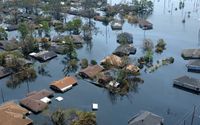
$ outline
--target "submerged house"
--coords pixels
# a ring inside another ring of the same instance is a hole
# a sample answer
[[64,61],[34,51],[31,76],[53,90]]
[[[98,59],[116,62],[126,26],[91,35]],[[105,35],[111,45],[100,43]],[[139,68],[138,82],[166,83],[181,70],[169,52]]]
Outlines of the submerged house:
[[79,72],[79,75],[85,78],[93,79],[94,77],[102,71],[104,70],[104,68],[98,65],[94,65],[92,66],[88,66],[87,68],[83,69]]
[[84,42],[84,40],[82,36],[80,35],[71,35],[71,39],[72,38],[74,44],[83,44]]
[[101,72],[99,76],[98,77],[98,81],[100,84],[105,86],[110,82],[114,80],[118,72],[118,69],[113,68],[102,72]]
[[132,44],[133,42],[133,35],[132,34],[127,32],[124,32],[117,35],[117,42],[120,44]]
[[121,46],[117,47],[113,53],[114,55],[121,56],[129,56],[130,54],[134,55],[136,52],[136,48],[134,48],[132,44],[126,44],[122,45],[119,45]]
[[29,93],[24,99],[20,100],[20,105],[21,105],[29,110],[30,110],[35,113],[38,113],[42,111],[48,107],[48,102],[49,104],[50,100],[49,98],[53,97],[53,92],[43,89],[43,90],[38,91],[38,92],[36,91]]
[[0,67],[0,79],[10,75],[11,73],[11,71],[1,66]]
[[101,61],[101,65],[108,66],[119,67],[123,67],[123,61],[121,57],[115,55],[112,55],[108,56]]
[[141,112],[132,117],[128,122],[128,125],[163,125],[164,123],[164,119],[161,117],[148,111],[141,111]]
[[132,64],[130,64],[126,66],[125,69],[130,72],[134,74],[137,73],[141,72],[140,71],[140,68],[139,67]]
[[34,53],[32,53],[28,54],[32,57],[33,57],[38,60],[44,62],[52,59],[58,56],[57,55],[55,52],[51,51],[40,51],[42,52]]
[[7,102],[3,104],[0,107],[0,124],[3,125],[32,125],[33,123],[33,121],[27,117],[25,116],[29,114],[29,111],[24,108],[13,102]]
[[5,28],[7,32],[8,30],[8,32],[18,30],[18,25],[10,25]]
[[142,19],[140,20],[139,21],[139,27],[144,30],[149,30],[153,29],[153,24],[146,20]]
[[112,22],[111,25],[112,30],[122,30],[123,23],[121,22],[123,21],[116,20]]
[[200,72],[200,60],[192,60],[194,61],[190,61],[187,65],[188,71],[191,72]]
[[19,44],[16,39],[12,39],[14,40],[1,40],[0,43],[0,49],[2,49],[6,51],[10,51],[18,49],[19,45]]
[[200,90],[200,80],[187,76],[182,76],[180,77],[175,79],[173,85],[174,83],[174,86],[188,90],[196,92],[198,92],[199,94]]
[[200,59],[200,49],[184,49],[182,52],[182,57],[185,59]]
[[62,79],[61,80],[55,81],[52,83],[50,85],[51,88],[57,91],[64,92],[70,89],[75,85],[77,84],[77,80],[73,77],[66,77]]

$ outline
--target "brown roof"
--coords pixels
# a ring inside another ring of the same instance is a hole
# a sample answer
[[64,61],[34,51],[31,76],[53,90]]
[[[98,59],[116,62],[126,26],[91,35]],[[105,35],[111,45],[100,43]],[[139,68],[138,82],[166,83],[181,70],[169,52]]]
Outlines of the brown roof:
[[128,70],[134,73],[136,73],[140,71],[139,67],[138,67],[134,65],[130,64],[126,66],[126,70]]
[[34,112],[35,113],[37,113],[43,111],[46,107],[47,109],[48,104],[45,103],[39,100],[45,97],[49,97],[53,96],[53,92],[43,89],[44,90],[42,90],[38,92],[33,92],[27,95],[29,96],[25,98],[20,101],[20,104],[30,110]]
[[77,80],[73,77],[66,77],[60,80],[56,81],[55,81],[51,84],[49,85],[52,86],[53,86],[61,90],[62,89],[68,86],[73,85],[77,83]]
[[32,120],[28,118],[25,117],[25,116],[28,112],[29,111],[21,107],[13,102],[7,102],[9,103],[4,103],[4,104],[0,106],[0,124],[3,125],[30,125],[32,122]]
[[26,98],[20,101],[20,103],[21,105],[34,112],[35,113],[41,112],[42,111],[47,108],[48,104],[45,103],[39,100],[37,100],[29,98]]
[[79,72],[81,74],[83,74],[90,78],[93,78],[94,77],[103,70],[103,67],[102,67],[98,65],[94,65],[92,66],[88,66],[88,67],[84,69]]
[[39,100],[45,97],[49,97],[53,96],[53,92],[51,91],[49,91],[45,89],[41,90],[37,92],[33,92],[35,93],[32,92],[31,94],[28,94],[28,96],[29,98]]
[[120,56],[113,55],[109,55],[111,56],[108,56],[100,62],[103,64],[109,64],[113,66],[121,67],[123,64],[122,58],[118,57]]

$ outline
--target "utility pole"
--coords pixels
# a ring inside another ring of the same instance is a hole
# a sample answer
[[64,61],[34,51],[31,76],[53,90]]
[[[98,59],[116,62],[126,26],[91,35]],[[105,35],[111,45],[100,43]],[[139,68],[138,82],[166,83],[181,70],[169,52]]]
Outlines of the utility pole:
[[192,116],[191,125],[193,125],[195,113],[196,107],[195,105],[194,107]]

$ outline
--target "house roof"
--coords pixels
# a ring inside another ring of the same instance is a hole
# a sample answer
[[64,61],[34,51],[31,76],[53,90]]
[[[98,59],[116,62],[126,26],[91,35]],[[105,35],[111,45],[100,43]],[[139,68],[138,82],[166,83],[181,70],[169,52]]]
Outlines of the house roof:
[[29,111],[25,109],[18,105],[13,102],[7,102],[0,106],[0,121],[1,125],[30,125],[32,122],[32,120],[28,118],[25,117],[25,116],[28,112]]
[[113,55],[109,55],[111,56],[108,56],[101,61],[102,64],[107,64],[107,63],[113,66],[121,67],[123,64],[122,58],[118,57],[120,56]]
[[77,83],[77,80],[73,77],[66,77],[60,80],[56,81],[55,81],[51,84],[49,85],[52,86],[53,86],[59,89],[60,90],[61,90],[66,87],[69,86],[73,85]]
[[125,45],[121,45],[117,47],[113,53],[114,54],[118,56],[122,56],[131,54],[135,54],[136,52],[136,48],[134,48],[132,44],[123,44]]
[[42,51],[38,53],[36,53],[32,54],[34,53],[28,54],[34,57],[39,60],[44,61],[46,61],[53,58],[57,56],[55,52],[51,51]]
[[71,35],[72,39],[73,39],[73,43],[76,44],[82,44],[84,42],[83,38],[79,35]]
[[37,113],[45,109],[48,105],[40,100],[41,99],[45,97],[49,97],[53,96],[53,92],[43,89],[43,90],[37,92],[35,91],[31,93],[28,94],[28,96],[20,101],[20,104],[25,107],[36,113]]
[[39,100],[32,99],[28,97],[29,98],[26,98],[20,101],[20,104],[28,109],[29,109],[35,113],[36,113],[43,111],[46,107],[47,109],[48,104],[45,103]]
[[146,26],[152,26],[153,24],[146,20],[142,19],[139,20],[139,25]]
[[182,52],[182,56],[185,58],[200,58],[200,49],[184,49]]
[[147,111],[142,111],[144,112],[141,112],[136,115],[130,120],[128,122],[129,125],[162,125],[163,121],[163,120],[164,119],[159,116]]
[[126,66],[126,70],[128,70],[134,73],[139,72],[140,71],[139,67],[132,64],[130,64]]
[[84,73],[86,75],[90,78],[93,78],[94,77],[103,70],[103,67],[102,67],[98,65],[92,65],[94,66],[89,66],[86,68],[80,71],[80,73]]
[[175,79],[175,81],[181,82],[182,83],[185,85],[194,86],[200,88],[200,80],[195,78],[191,77],[184,75],[186,76],[182,76],[180,77]]
[[200,60],[194,60],[192,61],[191,61],[187,64],[189,65],[196,66],[200,66]]
[[11,39],[13,40],[1,40],[0,43],[0,48],[1,48],[7,51],[14,50],[18,49],[19,45],[16,39]]

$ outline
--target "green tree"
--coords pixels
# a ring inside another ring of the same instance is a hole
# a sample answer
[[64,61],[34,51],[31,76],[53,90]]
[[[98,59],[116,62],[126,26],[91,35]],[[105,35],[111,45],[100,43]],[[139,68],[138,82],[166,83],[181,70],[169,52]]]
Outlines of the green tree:
[[21,43],[22,54],[23,53],[26,57],[29,53],[34,52],[39,50],[39,46],[35,39],[31,36],[27,36]]
[[48,37],[49,37],[50,27],[48,22],[46,21],[42,21],[41,24],[42,24],[42,28],[45,33],[45,36]]
[[4,28],[0,27],[0,40],[7,40],[8,38],[7,39],[8,35]]
[[21,39],[24,40],[29,33],[29,31],[28,24],[24,22],[22,23],[20,23],[19,26],[18,30],[21,34]]
[[67,53],[67,57],[68,55],[69,59],[77,59],[77,53],[75,47],[75,46],[72,39],[70,37],[66,37],[65,40],[66,44],[68,48]]
[[60,109],[58,109],[58,110],[52,113],[51,117],[51,121],[52,121],[54,125],[65,125],[65,115],[64,111],[63,111]]

